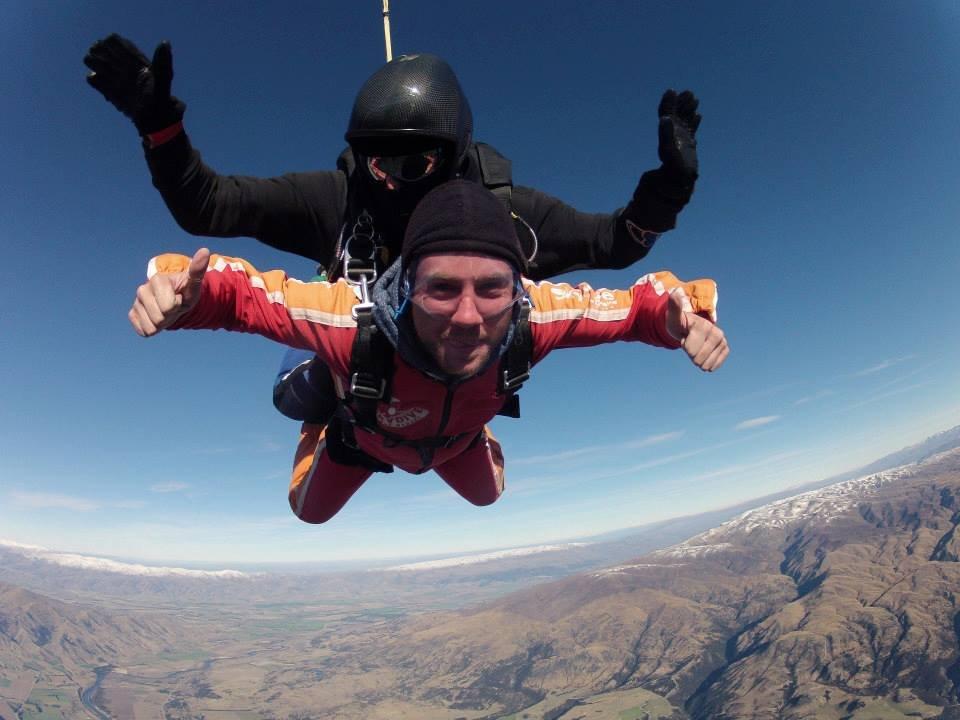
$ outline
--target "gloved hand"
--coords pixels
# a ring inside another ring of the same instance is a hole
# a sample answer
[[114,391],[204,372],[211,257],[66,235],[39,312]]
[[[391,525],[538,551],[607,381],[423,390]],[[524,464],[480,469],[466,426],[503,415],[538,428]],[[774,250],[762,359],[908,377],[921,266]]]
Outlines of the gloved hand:
[[698,101],[691,91],[684,91],[679,94],[669,88],[664,94],[658,107],[659,123],[659,141],[658,154],[663,165],[663,169],[670,180],[680,185],[692,186],[698,175],[698,164],[695,135],[701,121],[701,115],[697,112]]
[[171,48],[168,42],[161,42],[155,49],[152,62],[130,41],[117,34],[112,34],[93,44],[84,58],[84,63],[91,71],[87,76],[87,82],[98,91],[123,114],[130,118],[143,136],[165,129],[182,120],[186,105],[170,94],[173,73]]

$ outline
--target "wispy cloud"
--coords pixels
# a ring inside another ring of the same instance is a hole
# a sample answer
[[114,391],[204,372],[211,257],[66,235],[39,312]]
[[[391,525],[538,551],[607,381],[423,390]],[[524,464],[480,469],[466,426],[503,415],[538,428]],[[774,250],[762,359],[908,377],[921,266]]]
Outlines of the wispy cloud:
[[845,406],[839,410],[846,411],[853,409],[891,397],[915,390],[931,385],[935,381],[931,379],[925,381],[901,387],[899,387],[875,394],[857,402]]
[[147,506],[147,502],[140,500],[126,500],[122,501],[109,502],[107,505],[112,508],[123,509],[141,509]]
[[237,448],[220,446],[216,446],[214,447],[208,447],[196,448],[189,450],[185,450],[184,454],[195,456],[220,455],[229,454],[233,454],[238,452]]
[[169,482],[156,483],[150,487],[150,491],[154,493],[171,493],[180,492],[188,489],[191,486],[187,483],[179,481],[167,481]]
[[22,507],[51,509],[49,508],[67,509],[79,512],[91,512],[101,508],[100,504],[91,500],[62,494],[15,491],[10,493],[13,502]]
[[791,382],[763,388],[748,393],[736,394],[728,398],[714,402],[707,403],[699,405],[697,411],[701,414],[735,405],[739,405],[748,402],[753,402],[761,399],[765,399],[784,392],[796,386],[797,382]]
[[13,504],[23,507],[38,509],[65,509],[83,513],[96,511],[104,508],[127,509],[141,509],[147,505],[143,500],[126,500],[102,501],[56,493],[44,493],[21,491],[13,491],[9,494]]
[[684,435],[684,431],[673,431],[671,432],[652,435],[636,440],[623,443],[620,447],[629,448],[639,448],[657,445],[676,439]]
[[[706,446],[696,446],[691,450],[655,458],[639,463],[620,467],[615,470],[600,470],[595,472],[576,475],[568,475],[566,479],[542,477],[532,479],[537,481],[548,480],[555,486],[562,484],[579,484],[599,482],[626,475],[634,474],[639,472],[685,460],[702,455],[711,453],[721,449],[754,439],[754,435]],[[528,480],[523,481],[523,491],[528,490],[526,484]]]
[[827,389],[822,389],[810,395],[803,397],[795,401],[793,404],[799,406],[814,401],[835,395],[835,391]]
[[777,421],[782,417],[779,415],[771,415],[769,416],[763,416],[750,419],[738,423],[734,428],[737,431],[765,426]]
[[801,456],[805,454],[806,450],[794,450],[781,453],[778,453],[751,463],[740,463],[720,468],[685,479],[690,482],[699,482],[704,480],[733,475],[742,474],[756,469],[779,464],[786,460]]
[[645,448],[665,443],[683,436],[684,431],[672,431],[617,443],[586,446],[556,453],[530,456],[509,461],[511,466],[547,463],[565,462],[575,458],[601,453],[605,454],[619,450]]
[[908,360],[913,359],[916,355],[910,354],[901,357],[883,360],[883,361],[877,364],[861,370],[853,374],[854,377],[858,377],[872,374],[896,365]]
[[281,451],[288,451],[292,449],[290,442],[282,443],[272,439],[261,439],[259,446],[259,451],[269,453]]
[[511,497],[523,497],[553,490],[559,487],[582,483],[584,479],[579,475],[568,475],[559,473],[546,475],[527,476],[516,480],[511,477],[508,465],[505,491]]

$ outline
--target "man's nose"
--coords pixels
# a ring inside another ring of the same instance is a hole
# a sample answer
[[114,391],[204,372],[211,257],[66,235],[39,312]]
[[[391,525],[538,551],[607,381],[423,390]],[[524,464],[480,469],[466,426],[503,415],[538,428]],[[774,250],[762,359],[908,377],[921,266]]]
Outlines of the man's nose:
[[460,297],[457,305],[456,310],[451,318],[452,322],[459,325],[477,325],[483,323],[483,317],[479,312],[474,297],[470,294],[465,294]]

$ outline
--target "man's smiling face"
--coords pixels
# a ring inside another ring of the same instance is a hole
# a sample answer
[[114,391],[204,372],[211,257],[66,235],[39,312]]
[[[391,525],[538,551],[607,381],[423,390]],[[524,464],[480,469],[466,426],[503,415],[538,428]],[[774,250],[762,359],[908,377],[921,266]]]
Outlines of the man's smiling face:
[[516,275],[510,264],[497,258],[469,252],[431,254],[423,256],[417,265],[416,274],[411,283],[412,319],[418,339],[444,372],[459,377],[469,377],[482,369],[502,343],[511,323],[511,309],[519,297]]

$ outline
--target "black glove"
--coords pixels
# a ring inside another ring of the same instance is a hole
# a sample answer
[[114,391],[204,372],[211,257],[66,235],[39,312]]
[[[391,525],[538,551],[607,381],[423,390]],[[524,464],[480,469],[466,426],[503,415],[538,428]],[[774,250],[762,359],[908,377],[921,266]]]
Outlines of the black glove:
[[123,114],[130,118],[142,136],[162,130],[182,120],[186,105],[170,94],[173,75],[172,54],[169,42],[161,42],[155,49],[152,62],[130,41],[117,34],[112,34],[93,44],[84,58],[84,63],[91,71],[87,76],[87,82],[98,91]]
[[659,123],[659,142],[658,153],[667,179],[679,187],[686,187],[692,190],[692,186],[698,176],[698,164],[695,135],[701,121],[701,115],[697,113],[698,101],[691,91],[684,91],[679,94],[669,88],[664,94],[658,107]]

